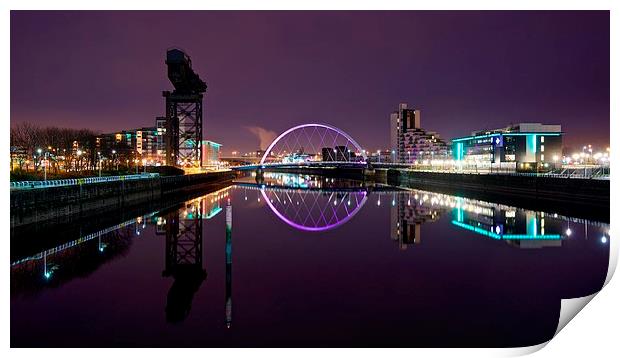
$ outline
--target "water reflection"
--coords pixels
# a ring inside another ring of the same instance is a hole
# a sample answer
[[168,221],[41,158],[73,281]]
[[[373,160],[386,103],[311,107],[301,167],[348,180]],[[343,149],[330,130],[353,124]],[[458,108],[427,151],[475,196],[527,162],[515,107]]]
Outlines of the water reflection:
[[336,228],[344,224],[354,217],[367,201],[368,188],[361,183],[343,179],[328,178],[306,175],[296,175],[277,173],[265,173],[261,178],[256,177],[256,183],[248,182],[239,182],[238,185],[244,188],[244,198],[248,201],[248,191],[256,191],[260,193],[257,197],[256,201],[266,203],[273,213],[286,224],[303,231],[324,231]]
[[232,323],[232,206],[230,200],[228,198],[226,209],[226,242],[225,249],[226,257],[225,255],[226,269],[226,284],[225,317],[225,321],[227,328],[230,328]]
[[[226,188],[156,212],[149,213],[29,256],[17,259],[11,263],[11,294],[22,295],[33,294],[47,287],[59,287],[75,278],[85,276],[94,271],[103,264],[126,253],[134,240],[139,238],[148,226],[155,226],[156,235],[165,237],[165,265],[162,275],[174,280],[168,292],[165,309],[167,321],[172,323],[183,321],[189,314],[194,296],[207,276],[203,261],[203,220],[210,220],[222,211],[222,201],[228,199],[230,188]],[[227,271],[230,272],[230,243],[231,237],[227,235]],[[227,208],[227,218],[232,216],[232,208],[229,201]]]
[[67,242],[59,246],[53,247],[30,256],[20,258],[11,262],[11,286],[12,292],[25,293],[34,293],[40,289],[49,285],[53,287],[58,286],[76,277],[85,276],[94,271],[101,265],[117,256],[121,256],[128,251],[132,243],[132,238],[135,234],[139,235],[140,229],[144,227],[144,219],[154,215],[150,214],[142,217],[132,219],[110,227]]
[[[150,250],[156,249],[156,270],[144,270],[152,277],[157,277],[165,288],[154,298],[145,294],[140,300],[154,300],[165,324],[184,325],[190,316],[217,322],[221,328],[231,332],[247,327],[251,318],[260,324],[266,317],[259,314],[247,314],[254,299],[259,300],[281,289],[278,295],[304,296],[296,281],[298,274],[320,293],[332,286],[343,290],[342,297],[317,295],[307,298],[310,303],[276,297],[272,303],[284,312],[305,319],[298,307],[333,307],[317,314],[338,315],[343,309],[338,300],[353,301],[370,316],[390,306],[370,293],[357,291],[362,283],[355,281],[356,277],[367,277],[368,283],[402,296],[402,300],[415,300],[434,309],[435,299],[424,301],[424,296],[409,295],[410,286],[398,287],[406,281],[446,298],[442,282],[462,274],[463,282],[475,277],[489,283],[489,291],[506,292],[501,280],[484,276],[483,265],[473,266],[467,257],[497,254],[507,264],[493,263],[514,285],[516,311],[520,310],[518,294],[529,295],[536,290],[554,286],[547,284],[553,277],[573,277],[571,287],[557,296],[591,293],[604,279],[598,264],[603,256],[590,246],[580,245],[570,252],[570,245],[587,240],[608,250],[610,225],[478,200],[420,190],[412,190],[368,183],[311,176],[266,173],[261,180],[241,180],[231,187],[137,217],[25,257],[11,258],[11,299],[35,298],[43,292],[58,289],[77,278],[86,278],[105,265],[133,253],[138,256],[149,254],[140,243],[151,239]],[[223,262],[207,268],[205,244],[216,241],[221,243],[216,253]],[[216,291],[218,319],[204,316],[205,295]],[[233,328],[233,205],[237,222],[235,240],[236,323]],[[524,268],[526,263],[538,274],[515,279],[511,266]],[[258,234],[242,229],[259,226],[270,218],[277,224]],[[527,252],[511,248],[549,248],[530,252],[545,255],[524,257]],[[416,274],[416,270],[438,273],[431,280]],[[565,275],[545,276],[551,264]],[[303,257],[310,269],[305,273],[295,257]],[[249,272],[267,270],[253,278],[261,284],[247,280]],[[305,235],[312,237],[325,237],[331,240],[294,240]],[[327,266],[332,250],[339,268]],[[265,251],[274,258],[273,268],[265,259]],[[574,278],[578,265],[585,280]],[[357,317],[358,311],[343,312],[346,317]],[[443,302],[438,314],[454,303]],[[320,246],[313,255],[304,256],[303,250],[311,251]],[[540,296],[555,304],[556,296]],[[443,321],[457,313],[445,311]],[[416,312],[407,317],[412,320],[424,313]],[[401,250],[412,249],[402,253],[389,242],[393,240]],[[546,254],[562,252],[571,254],[562,256]],[[459,254],[443,256],[452,249]],[[294,237],[287,236],[285,229],[294,232]],[[383,242],[386,249],[375,245],[377,241]],[[448,256],[458,268],[453,271]],[[139,260],[136,269],[146,264]],[[289,270],[295,270],[290,277],[285,274]],[[360,245],[359,252],[350,248]],[[413,260],[411,254],[421,254]],[[369,322],[379,322],[374,316]],[[464,294],[455,289],[454,295]]]
[[[258,183],[238,181],[234,188],[240,191],[245,201],[254,200],[268,208],[287,225],[303,231],[323,231],[337,228],[352,219],[362,208],[372,192],[377,198],[372,203],[377,206],[390,205],[390,238],[397,242],[401,250],[421,243],[421,226],[447,216],[454,227],[474,233],[482,238],[502,240],[512,246],[526,248],[558,247],[577,230],[582,230],[586,241],[594,236],[605,246],[609,242],[609,225],[555,214],[529,210],[478,200],[420,190],[405,190],[382,186],[369,186],[359,182],[303,175],[265,173],[265,180]],[[157,235],[165,236],[165,265],[162,275],[175,279],[168,294],[166,310],[168,320],[174,322],[183,320],[189,314],[192,298],[207,276],[203,261],[203,221],[219,215],[226,201],[226,240],[227,324],[230,324],[229,302],[232,277],[232,209],[229,187],[166,209],[146,214],[35,254],[12,261],[12,291],[16,293],[34,292],[45,286],[58,286],[64,282],[96,270],[98,266],[126,252],[132,244],[131,238],[138,238],[148,225],[155,225]]]
[[449,215],[452,225],[488,238],[505,241],[511,245],[522,248],[538,248],[550,246],[562,246],[562,240],[568,238],[572,233],[571,224],[584,224],[585,238],[588,239],[587,230],[588,226],[593,226],[599,228],[601,232],[601,242],[606,244],[608,235],[609,226],[603,223],[593,222],[537,211],[527,210],[500,204],[419,190],[411,190],[404,194],[391,194],[391,238],[399,242],[399,246],[405,250],[409,245],[420,244],[420,227],[422,223],[435,221],[441,216]]

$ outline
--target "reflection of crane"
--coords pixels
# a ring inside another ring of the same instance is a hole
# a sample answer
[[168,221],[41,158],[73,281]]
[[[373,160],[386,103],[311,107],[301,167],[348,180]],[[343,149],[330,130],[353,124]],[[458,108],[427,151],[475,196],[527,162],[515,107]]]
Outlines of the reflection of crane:
[[[171,322],[178,322],[184,320],[189,313],[194,295],[198,290],[207,275],[202,262],[202,220],[199,215],[186,216],[181,220],[179,211],[175,210],[166,215],[166,264],[163,276],[173,276],[174,282],[168,293],[166,308],[166,319]],[[200,201],[194,209],[199,213],[201,209]]]
[[166,99],[166,163],[170,165],[200,167],[202,160],[202,104],[203,94],[207,88],[206,84],[192,68],[191,58],[183,51],[179,49],[169,49],[167,52],[166,63],[168,67],[168,78],[175,88],[174,92],[164,91],[163,95]]

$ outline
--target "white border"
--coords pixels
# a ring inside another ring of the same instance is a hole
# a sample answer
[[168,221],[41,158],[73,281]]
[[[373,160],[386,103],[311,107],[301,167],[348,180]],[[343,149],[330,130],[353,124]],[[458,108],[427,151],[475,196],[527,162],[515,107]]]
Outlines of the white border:
[[[155,0],[131,3],[125,0],[89,1],[68,0],[46,1],[5,0],[0,5],[2,9],[2,35],[0,39],[3,52],[1,69],[5,72],[4,80],[0,86],[2,107],[7,114],[2,124],[4,130],[0,145],[0,157],[8,158],[9,139],[10,73],[9,55],[10,43],[10,9],[78,9],[93,10],[106,9],[110,10],[119,9],[129,10],[142,9],[313,9],[362,9],[377,10],[398,9],[443,10],[491,9],[502,10],[546,10],[550,9],[565,10],[611,10],[611,87],[610,98],[618,98],[619,71],[617,71],[619,38],[619,17],[616,13],[620,8],[619,1],[601,1],[597,0],[577,1],[527,0],[515,1],[471,0],[467,1],[415,0],[350,1],[320,0],[300,2],[264,0],[260,1],[221,0],[213,1],[186,0],[182,2]],[[537,354],[542,356],[579,355],[612,355],[617,349],[617,333],[620,298],[620,284],[612,281],[604,289],[602,294],[592,298],[593,302],[577,316],[550,342],[538,346],[515,349],[465,349],[456,351],[448,349],[394,349],[384,352],[390,355],[408,357],[412,354],[422,354],[432,356],[458,355],[475,357],[486,356],[527,354],[547,346]],[[377,350],[351,349],[345,351],[335,349],[309,350],[268,349],[264,350],[252,350],[251,355],[270,357],[289,356],[313,357],[318,354],[339,355],[343,354],[367,357],[382,353]],[[68,350],[13,350],[9,352],[15,356],[49,354],[60,357],[90,355],[96,357],[111,354],[105,351],[76,349]],[[2,297],[2,335],[3,345],[8,351],[9,343],[9,269],[0,270],[5,293]],[[1,215],[5,230],[2,241],[4,262],[10,262],[8,245],[9,211],[9,190],[7,184],[1,192],[3,205]],[[229,356],[251,352],[239,349],[211,349],[207,352],[192,349],[181,352],[186,355],[197,354],[224,355]],[[617,263],[618,245],[612,236],[610,241],[611,247],[611,260],[608,282]],[[610,133],[611,147],[615,149],[615,135],[619,133],[617,124],[610,120]],[[158,356],[171,354],[169,350],[148,349],[140,353]],[[618,105],[611,100],[611,118],[618,118]],[[611,198],[616,198],[619,191],[612,178]],[[135,350],[120,349],[115,351],[122,354],[136,354]],[[618,216],[618,210],[612,207],[611,213],[612,223]],[[617,161],[613,155],[612,161],[614,168]],[[4,167],[8,176],[8,160]],[[575,303],[563,302],[563,306]]]

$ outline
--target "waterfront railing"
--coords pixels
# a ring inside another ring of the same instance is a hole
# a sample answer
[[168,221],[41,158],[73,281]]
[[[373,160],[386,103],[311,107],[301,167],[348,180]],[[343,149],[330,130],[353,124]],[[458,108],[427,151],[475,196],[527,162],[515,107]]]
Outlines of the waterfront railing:
[[159,173],[144,173],[140,174],[126,175],[116,176],[94,177],[90,177],[71,179],[48,180],[40,181],[26,181],[10,182],[10,189],[31,189],[78,185],[98,183],[103,183],[120,181],[150,179],[159,177]]

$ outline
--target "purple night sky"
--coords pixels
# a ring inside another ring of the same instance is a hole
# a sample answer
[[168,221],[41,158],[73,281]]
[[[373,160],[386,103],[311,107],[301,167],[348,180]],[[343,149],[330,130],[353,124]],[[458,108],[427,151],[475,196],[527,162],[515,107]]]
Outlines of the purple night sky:
[[340,127],[370,151],[387,147],[389,140],[388,114],[403,100],[422,111],[422,128],[438,131],[445,139],[469,134],[472,130],[501,127],[517,122],[538,122],[563,125],[566,145],[576,147],[589,143],[600,147],[609,144],[609,12],[493,12],[489,11],[445,12],[400,11],[380,12],[313,12],[269,11],[223,12],[219,11],[155,12],[11,11],[11,124],[28,121],[44,126],[85,127],[104,132],[154,125],[154,117],[164,113],[164,101],[160,91],[173,89],[166,76],[165,52],[168,47],[181,47],[191,55],[194,68],[209,86],[205,98],[204,138],[222,143],[226,154],[233,150],[248,151],[259,148],[259,133],[279,132],[304,122],[324,122]]

